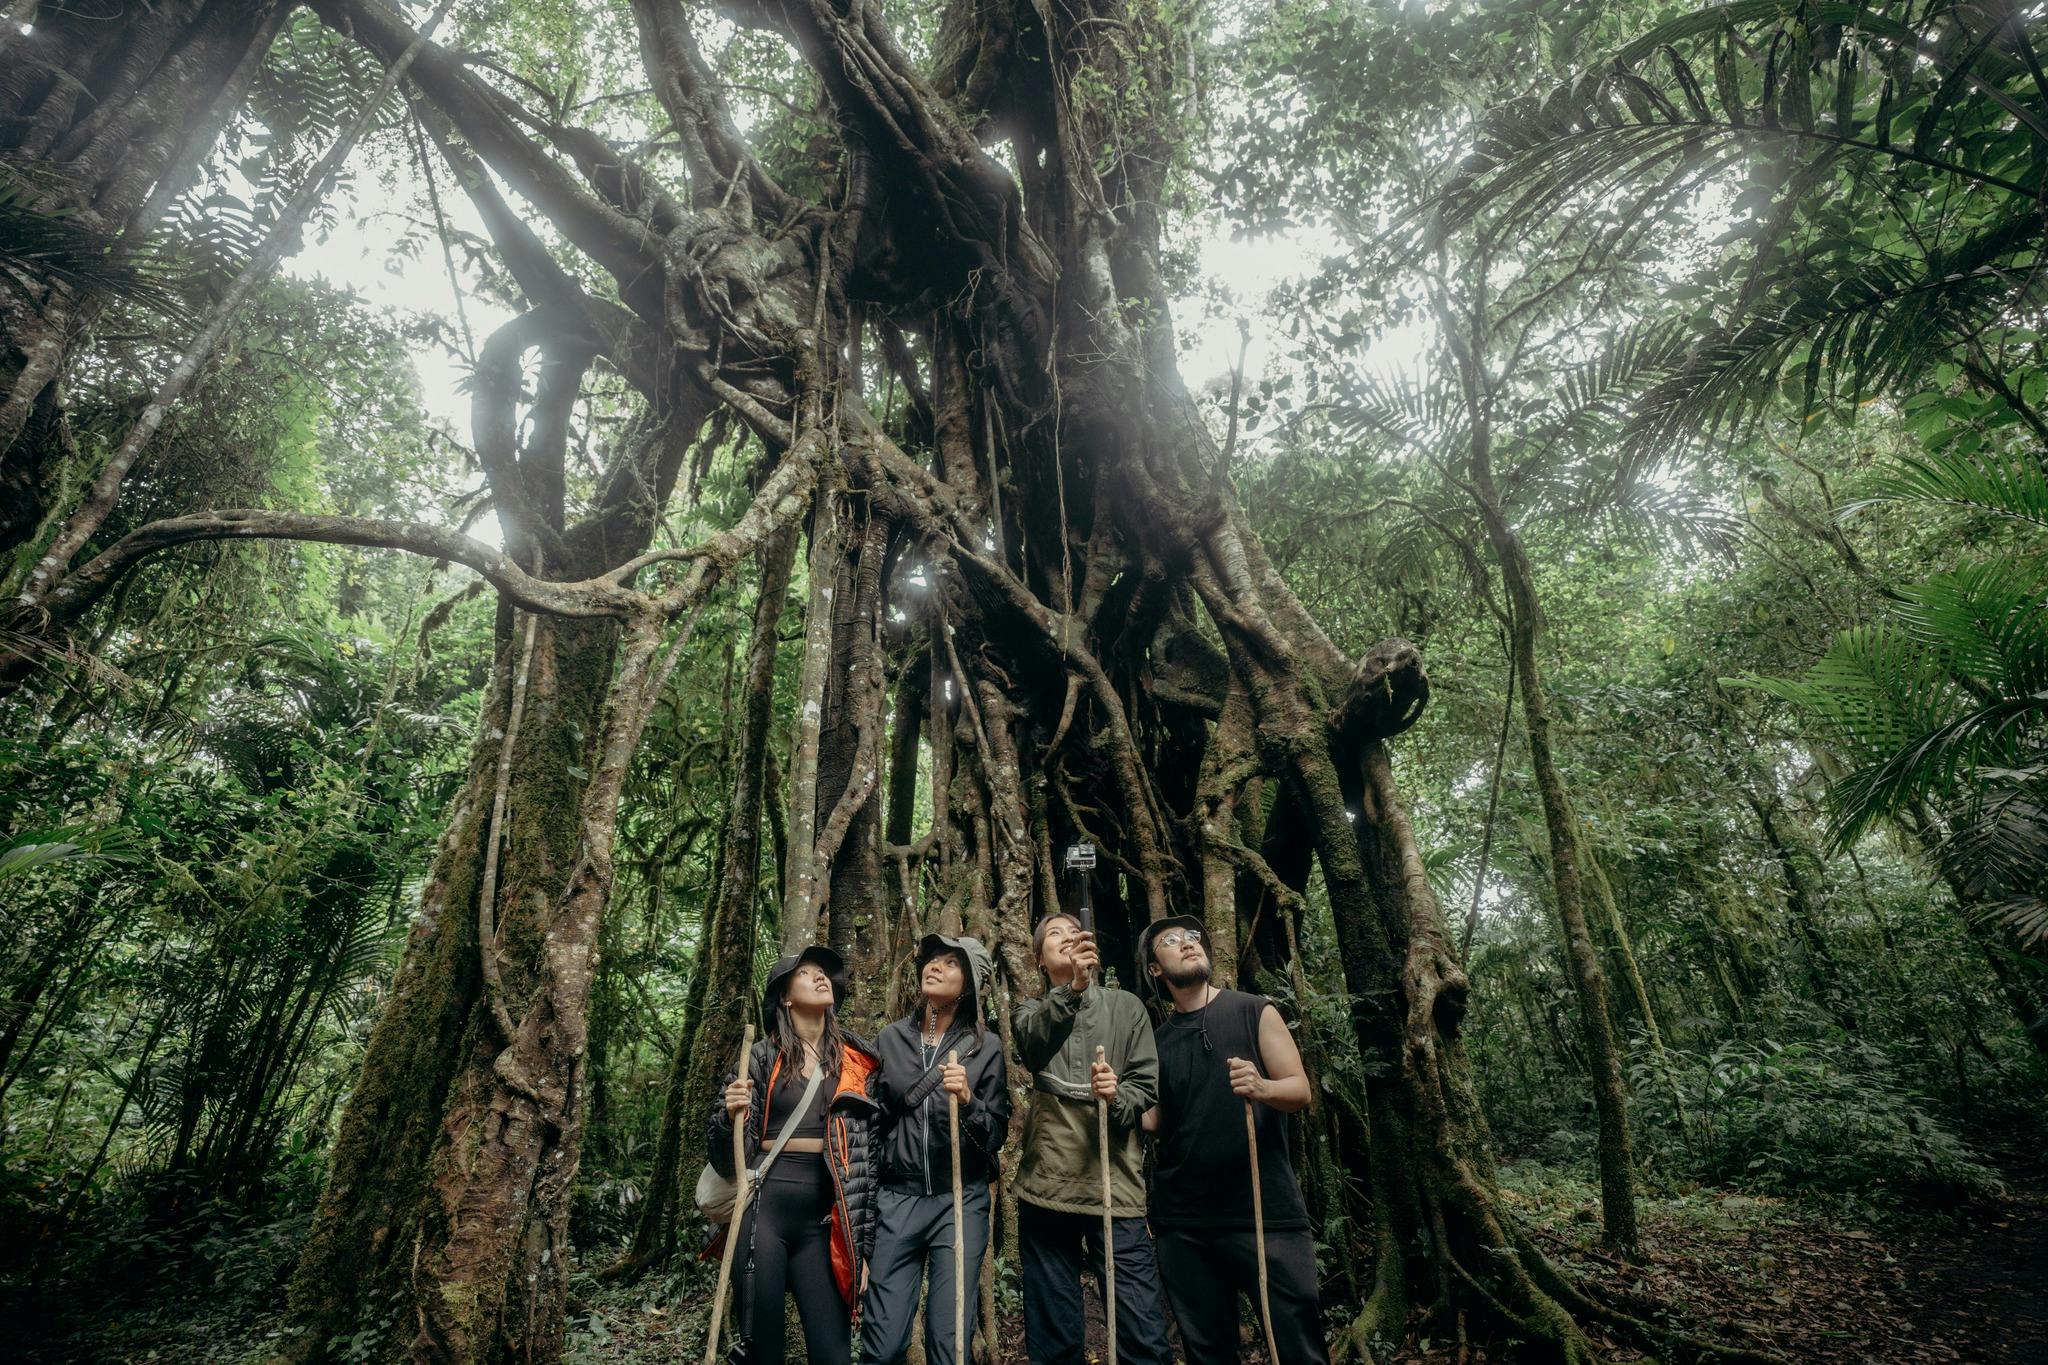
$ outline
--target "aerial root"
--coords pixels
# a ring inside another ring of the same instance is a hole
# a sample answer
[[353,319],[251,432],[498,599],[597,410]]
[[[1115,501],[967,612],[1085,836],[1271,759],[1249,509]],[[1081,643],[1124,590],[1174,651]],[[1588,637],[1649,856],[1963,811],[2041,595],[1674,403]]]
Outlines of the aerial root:
[[1514,1235],[1521,1263],[1539,1287],[1584,1322],[1596,1323],[1644,1351],[1657,1351],[1673,1365],[1784,1365],[1783,1358],[1773,1353],[1711,1341],[1638,1317],[1596,1297],[1564,1274],[1519,1228]]
[[1445,1257],[1451,1270],[1502,1328],[1514,1334],[1542,1353],[1540,1357],[1557,1365],[1601,1365],[1601,1358],[1580,1325],[1560,1300],[1535,1285],[1529,1312],[1518,1312],[1454,1257]]
[[1398,1266],[1390,1276],[1386,1257],[1382,1256],[1376,1271],[1374,1287],[1360,1310],[1332,1343],[1332,1360],[1355,1360],[1364,1365],[1376,1365],[1371,1343],[1376,1340],[1399,1339],[1405,1331],[1406,1297],[1399,1280]]

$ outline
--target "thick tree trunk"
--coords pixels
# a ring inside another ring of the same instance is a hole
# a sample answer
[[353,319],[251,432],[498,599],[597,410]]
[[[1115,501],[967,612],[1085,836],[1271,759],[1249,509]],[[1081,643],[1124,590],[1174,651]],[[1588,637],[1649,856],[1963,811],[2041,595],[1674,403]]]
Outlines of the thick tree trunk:
[[[566,1245],[566,1188],[551,1206],[546,1167],[574,1166],[575,1121],[535,1100],[537,1080],[521,1072],[486,999],[477,902],[503,741],[520,650],[510,630],[501,638],[498,680],[483,718],[483,732],[431,869],[401,971],[369,1041],[360,1078],[332,1148],[328,1186],[292,1285],[292,1342],[280,1355],[294,1361],[330,1360],[334,1338],[368,1331],[378,1358],[487,1360],[493,1353],[477,1339],[501,1334],[504,1352],[515,1359],[534,1339],[533,1313],[543,1337],[554,1334],[546,1315],[560,1310]],[[547,937],[557,929],[553,907],[577,857],[580,829],[554,815],[579,806],[584,785],[571,775],[594,761],[578,736],[596,733],[610,686],[618,631],[608,623],[552,622],[536,627],[524,716],[505,794],[494,935],[507,1011],[523,1011]],[[484,1230],[492,1233],[490,1251],[462,1244]],[[520,1308],[500,1322],[508,1299]],[[443,1265],[451,1251],[465,1263]]]
[[[831,866],[826,888],[826,942],[851,963],[874,962],[887,935],[884,876],[880,846],[882,758],[888,708],[880,630],[884,608],[882,583],[891,531],[886,519],[870,514],[858,537],[849,537],[833,593],[831,660],[820,739],[818,782],[819,853]],[[850,1016],[865,1029],[879,1025],[886,1002],[870,992],[854,1002]]]

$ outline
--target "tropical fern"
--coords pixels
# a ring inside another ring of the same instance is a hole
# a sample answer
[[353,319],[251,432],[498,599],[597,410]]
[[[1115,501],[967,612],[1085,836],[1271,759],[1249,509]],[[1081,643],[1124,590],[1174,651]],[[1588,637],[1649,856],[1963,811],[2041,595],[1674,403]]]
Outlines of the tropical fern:
[[[1790,702],[1817,720],[1853,766],[1830,787],[1835,840],[1846,844],[1883,817],[1930,809],[1940,820],[1938,856],[1961,881],[1977,889],[2014,931],[2034,941],[2048,941],[2039,888],[2048,884],[2048,559],[2033,545],[2021,552],[1965,561],[1953,570],[1897,592],[1887,620],[1841,633],[1804,678],[1735,680]],[[2037,463],[1952,456],[1915,457],[1878,482],[1880,497],[1961,506],[2037,528],[2048,505],[2048,479]]]

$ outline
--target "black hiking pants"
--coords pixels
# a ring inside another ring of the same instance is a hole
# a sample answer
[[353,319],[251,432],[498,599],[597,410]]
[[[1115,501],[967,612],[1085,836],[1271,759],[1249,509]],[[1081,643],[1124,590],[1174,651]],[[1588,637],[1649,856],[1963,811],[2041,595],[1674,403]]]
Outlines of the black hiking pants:
[[811,1365],[851,1365],[851,1317],[832,1273],[829,1236],[835,1188],[823,1153],[784,1152],[769,1169],[737,1230],[742,1251],[750,1251],[749,1266],[734,1302],[750,1345],[747,1365],[783,1365],[786,1355],[784,1295],[794,1296]]
[[[1180,1333],[1188,1365],[1233,1365],[1240,1360],[1241,1305],[1248,1301],[1254,1323],[1258,1312],[1258,1268],[1254,1230],[1221,1228],[1163,1228],[1156,1234],[1159,1264]],[[1307,1230],[1268,1231],[1266,1238],[1269,1301],[1279,1365],[1328,1365],[1328,1350],[1322,1338],[1313,1243]],[[1255,1325],[1254,1338],[1263,1336]]]
[[[1062,1212],[1019,1201],[1019,1220],[1027,1355],[1033,1365],[1082,1365],[1084,1358],[1085,1307],[1081,1279],[1084,1266],[1101,1281],[1103,1221],[1100,1215]],[[1142,1217],[1113,1218],[1119,1361],[1126,1365],[1168,1365],[1172,1358],[1152,1241]]]

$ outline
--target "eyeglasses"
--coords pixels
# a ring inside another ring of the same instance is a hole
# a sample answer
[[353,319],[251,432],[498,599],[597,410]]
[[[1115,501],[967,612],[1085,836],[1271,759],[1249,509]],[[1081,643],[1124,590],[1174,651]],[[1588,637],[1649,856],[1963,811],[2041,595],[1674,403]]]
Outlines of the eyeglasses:
[[1185,944],[1199,944],[1203,936],[1201,930],[1187,929],[1174,929],[1162,934],[1157,941],[1162,946],[1169,949],[1177,948]]

